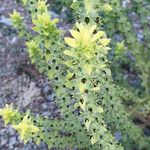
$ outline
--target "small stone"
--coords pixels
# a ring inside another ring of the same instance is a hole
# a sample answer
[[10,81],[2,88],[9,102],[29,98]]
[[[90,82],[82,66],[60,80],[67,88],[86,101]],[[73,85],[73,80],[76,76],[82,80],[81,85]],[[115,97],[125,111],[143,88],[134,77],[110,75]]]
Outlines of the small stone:
[[23,149],[16,147],[15,146],[14,150],[23,150]]
[[45,103],[44,104],[43,102],[42,107],[45,111],[48,107],[49,106]]
[[18,38],[16,37],[18,36],[16,36],[12,38],[11,43],[12,44],[16,43]]
[[9,132],[12,137],[15,133],[15,130],[11,128],[9,128]]
[[17,140],[15,136],[11,137],[10,136],[9,142],[9,146],[11,146],[15,144],[16,144]]
[[6,16],[1,16],[0,21],[0,23],[4,23],[6,25],[11,26],[12,24],[11,20],[10,19],[5,17]]
[[40,149],[43,150],[47,150],[47,148],[46,143],[45,145],[42,141],[39,146]]
[[144,133],[146,136],[150,136],[150,126],[146,126],[144,129]]
[[125,8],[129,7],[130,3],[130,1],[128,0],[123,0],[122,3],[123,8]]
[[0,134],[1,136],[5,134],[6,132],[6,128],[4,128],[0,130]]
[[51,114],[52,113],[48,111],[44,111],[42,114],[44,115],[42,116],[50,116]]
[[51,11],[51,14],[52,18],[59,18],[59,15],[57,14],[53,11]]
[[27,144],[27,146],[26,144],[24,150],[31,150],[32,149],[32,145],[31,144]]
[[141,33],[137,33],[137,37],[139,42],[141,42],[144,38],[143,34]]
[[54,93],[53,93],[50,95],[46,96],[46,99],[49,101],[53,101],[54,99]]
[[43,90],[44,93],[46,94],[50,91],[50,87],[47,85],[46,85]]
[[117,141],[120,141],[121,139],[121,133],[122,132],[119,131],[115,132],[115,137]]
[[1,144],[2,146],[6,144],[8,142],[7,138],[3,137],[1,139]]

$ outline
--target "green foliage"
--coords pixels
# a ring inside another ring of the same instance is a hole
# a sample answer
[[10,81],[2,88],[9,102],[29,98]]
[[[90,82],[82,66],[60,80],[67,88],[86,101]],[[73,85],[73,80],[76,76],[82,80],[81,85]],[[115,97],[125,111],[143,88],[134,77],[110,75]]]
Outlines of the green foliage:
[[[131,115],[127,110],[128,108],[126,103],[132,101],[134,104],[133,109],[138,110],[137,97],[127,90],[125,85],[120,86],[114,82],[110,67],[110,62],[108,59],[108,54],[110,51],[109,43],[115,50],[116,56],[112,62],[112,73],[117,69],[121,69],[115,66],[118,59],[121,59],[127,49],[131,49],[136,59],[137,65],[134,67],[140,70],[142,82],[142,86],[145,87],[146,99],[147,99],[149,92],[149,83],[147,83],[149,76],[146,63],[147,63],[148,59],[143,60],[138,50],[143,47],[138,42],[134,34],[126,33],[132,30],[132,26],[126,15],[126,10],[122,10],[121,5],[119,0],[111,0],[109,4],[101,0],[83,0],[75,1],[71,4],[66,1],[63,1],[75,11],[75,14],[78,18],[75,25],[71,31],[70,29],[71,37],[64,37],[63,32],[58,29],[57,25],[58,19],[51,19],[51,16],[48,11],[46,1],[42,0],[22,0],[23,4],[31,15],[31,19],[33,24],[33,33],[28,32],[28,31],[22,17],[16,11],[11,15],[10,15],[15,26],[20,29],[18,33],[25,33],[28,35],[21,34],[27,41],[26,43],[31,62],[34,63],[41,72],[46,75],[54,89],[56,97],[56,101],[61,113],[61,119],[51,119],[42,117],[36,117],[28,112],[26,114],[22,114],[10,107],[0,109],[0,115],[2,115],[6,124],[11,123],[13,128],[17,130],[21,138],[25,143],[32,139],[34,141],[38,144],[42,141],[47,144],[49,148],[56,147],[63,149],[66,147],[73,148],[77,147],[77,148],[97,150],[97,149],[110,150],[117,150],[130,149],[135,145],[140,148],[144,148],[148,149],[149,139],[144,136],[140,128],[133,123],[131,119]],[[121,41],[117,41],[113,38],[118,30],[126,37]],[[121,139],[116,140],[115,135],[117,132],[121,132]],[[104,30],[108,31],[108,39]],[[138,102],[143,103],[140,96]],[[144,103],[147,102],[144,98]],[[114,23],[116,19],[117,24]],[[125,58],[123,62],[127,61]],[[121,75],[118,77],[121,79]],[[22,116],[23,120],[20,119]]]
[[29,141],[32,136],[32,134],[37,134],[39,130],[38,127],[34,126],[30,119],[28,118],[29,116],[30,115],[26,114],[23,119],[20,123],[16,125],[12,125],[13,128],[17,130],[20,135],[21,140],[23,140],[25,144]]
[[17,122],[20,118],[21,117],[19,113],[18,112],[18,108],[17,110],[13,110],[12,103],[10,106],[6,104],[5,108],[1,109],[0,110],[0,116],[2,116],[4,118],[5,124],[6,125],[9,123]]
[[[104,27],[108,34],[112,39],[111,46],[112,44],[112,49],[114,46],[115,52],[115,57],[113,58],[112,65],[112,71],[115,75],[115,79],[122,85],[127,87],[131,89],[137,96],[136,100],[134,102],[137,104],[136,109],[137,111],[141,111],[144,113],[148,113],[150,109],[149,97],[150,95],[150,85],[149,81],[150,77],[150,72],[149,58],[148,58],[150,54],[149,49],[149,42],[148,42],[150,38],[148,26],[149,25],[148,20],[147,18],[150,11],[150,6],[147,1],[132,1],[130,6],[123,8],[120,0],[111,0],[110,3],[111,4],[113,9],[111,13],[106,15],[102,18],[105,26]],[[140,86],[134,85],[134,89],[128,82],[127,79],[124,79],[124,75],[125,69],[121,69],[123,64],[130,67],[135,73],[136,71],[135,76],[138,76],[139,80],[141,80]],[[143,32],[143,38],[141,39],[137,39],[137,35],[135,27],[132,25],[133,23],[130,17],[129,18],[129,14],[135,14],[133,13],[137,13],[137,17],[139,18],[140,24],[140,31],[142,28]],[[116,42],[118,42],[115,37],[118,35],[123,38],[126,49],[122,48],[119,52],[116,48]],[[129,57],[127,57],[127,53],[132,55]],[[134,58],[136,60],[133,60],[133,56]]]

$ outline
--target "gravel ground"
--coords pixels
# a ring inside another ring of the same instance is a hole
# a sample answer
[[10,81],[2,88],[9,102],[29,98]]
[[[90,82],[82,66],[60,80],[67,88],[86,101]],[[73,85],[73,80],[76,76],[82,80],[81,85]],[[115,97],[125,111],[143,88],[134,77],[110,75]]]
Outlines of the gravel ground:
[[[17,36],[16,30],[13,28],[9,19],[9,13],[17,6],[14,0],[0,0],[0,107],[4,107],[6,103],[12,103],[19,107],[21,111],[31,110],[35,114],[39,114],[45,116],[53,117],[58,116],[58,111],[56,106],[53,100],[54,95],[51,88],[46,79],[40,74],[38,72],[33,65],[31,65],[26,51],[25,50],[24,41],[19,39]],[[4,128],[4,123],[1,117],[0,119],[0,150],[46,150],[48,149],[46,145],[42,143],[38,146],[32,143],[29,143],[25,145],[21,142],[18,135],[15,130],[14,130],[9,126]],[[16,8],[23,13],[23,10],[20,6]]]

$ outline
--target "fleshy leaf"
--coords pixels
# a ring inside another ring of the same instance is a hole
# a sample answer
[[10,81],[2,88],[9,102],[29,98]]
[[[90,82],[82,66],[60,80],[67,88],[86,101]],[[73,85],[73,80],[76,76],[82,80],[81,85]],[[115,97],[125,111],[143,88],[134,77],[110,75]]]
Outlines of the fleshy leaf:
[[74,30],[70,30],[71,35],[75,38],[78,39],[80,39],[80,33],[79,32]]
[[97,40],[104,35],[105,35],[105,32],[104,31],[100,31],[94,35],[92,39],[93,42]]
[[76,48],[78,46],[76,40],[75,39],[66,37],[65,40],[66,43],[72,47]]

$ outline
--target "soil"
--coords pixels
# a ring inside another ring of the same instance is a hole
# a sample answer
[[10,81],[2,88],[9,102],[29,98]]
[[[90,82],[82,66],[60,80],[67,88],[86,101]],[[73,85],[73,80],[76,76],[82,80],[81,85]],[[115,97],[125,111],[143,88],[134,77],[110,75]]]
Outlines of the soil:
[[[11,22],[9,19],[9,13],[16,9],[20,11],[20,12],[24,12],[24,10],[21,6],[16,4],[15,0],[1,0],[0,3],[0,108],[4,107],[6,103],[7,104],[13,103],[15,107],[19,107],[20,111],[24,112],[25,111],[29,110],[35,114],[39,114],[43,116],[54,117],[58,115],[58,111],[53,99],[54,95],[51,87],[48,82],[37,70],[34,65],[31,65],[27,52],[25,48],[24,41],[19,39],[16,31],[13,27]],[[9,126],[5,128],[2,118],[0,118],[0,150],[48,150],[47,146],[43,143],[38,146],[31,142],[25,145],[21,142],[18,135],[16,131]]]

